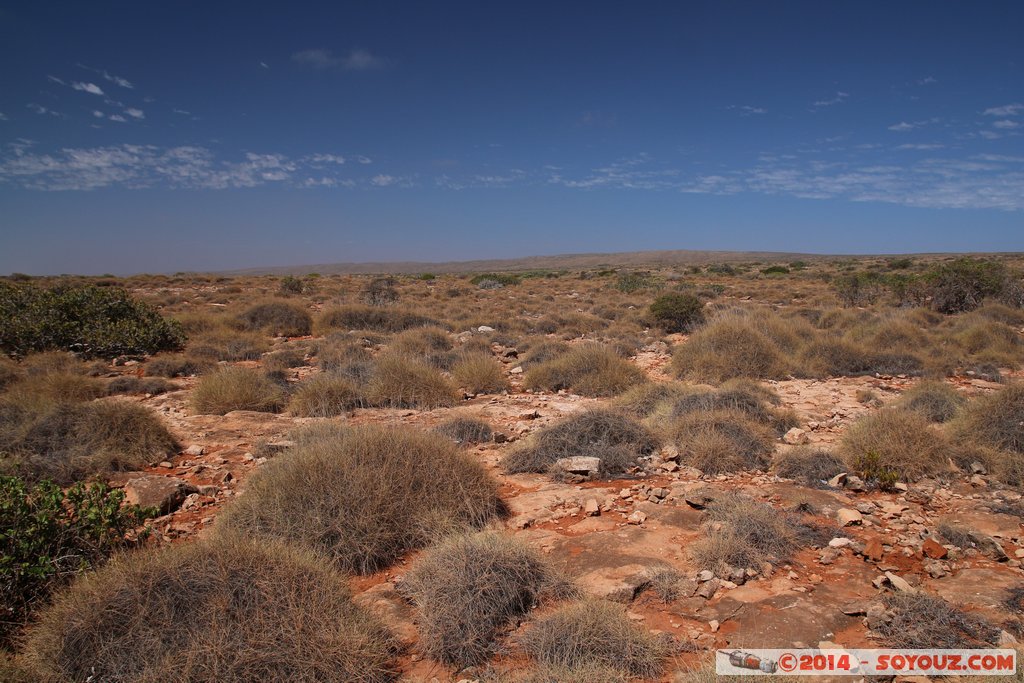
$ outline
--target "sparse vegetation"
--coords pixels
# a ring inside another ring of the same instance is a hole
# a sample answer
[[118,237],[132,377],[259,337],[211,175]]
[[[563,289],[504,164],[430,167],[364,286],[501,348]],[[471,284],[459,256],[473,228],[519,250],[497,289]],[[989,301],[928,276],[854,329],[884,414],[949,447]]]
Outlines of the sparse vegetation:
[[312,417],[327,418],[345,414],[362,404],[363,400],[357,388],[346,378],[326,373],[322,373],[300,383],[291,398],[288,407],[290,413],[299,417]]
[[970,648],[990,646],[996,642],[1000,630],[977,617],[966,613],[951,605],[941,598],[919,592],[915,593],[899,593],[886,596],[884,601],[889,619],[883,620],[876,629],[887,647],[919,649],[928,648]]
[[414,430],[371,426],[348,428],[326,423],[321,429],[307,430],[287,458],[273,459],[250,477],[245,493],[226,510],[217,524],[260,538],[269,536],[304,545],[326,556],[340,569],[366,573],[388,566],[405,552],[422,546],[446,531],[479,527],[506,511],[495,486],[481,466],[458,451],[454,444],[439,435]]
[[197,681],[285,680],[292,681],[354,680],[384,683],[393,679],[394,639],[378,621],[354,605],[344,575],[318,561],[313,555],[275,543],[222,537],[213,542],[194,542],[120,557],[93,574],[82,578],[45,610],[26,640],[25,655],[32,675],[42,683],[72,680]]
[[367,401],[373,405],[398,408],[417,408],[429,410],[435,408],[454,405],[458,397],[457,389],[453,382],[425,362],[415,357],[391,353],[381,356],[376,362],[366,392]]
[[482,419],[470,417],[455,417],[441,423],[435,428],[436,432],[461,444],[482,443],[492,440],[493,431],[489,423]]
[[551,471],[559,459],[577,456],[600,458],[600,475],[606,477],[623,474],[631,467],[635,466],[639,457],[652,453],[659,446],[656,437],[639,423],[625,414],[614,410],[602,409],[591,409],[566,418],[541,431],[524,444],[509,452],[502,461],[502,466],[510,473]]
[[322,334],[337,330],[343,331],[354,330],[371,330],[383,332],[396,332],[415,327],[438,325],[437,321],[421,315],[391,307],[357,306],[353,305],[326,310],[317,321],[317,326]]
[[673,352],[672,368],[678,376],[692,381],[718,383],[737,377],[779,379],[787,374],[786,362],[777,345],[768,337],[753,327],[740,315],[725,315],[712,320],[693,334],[687,342],[676,347]]
[[281,387],[259,370],[241,367],[225,367],[203,377],[192,392],[191,405],[194,411],[201,414],[217,414],[222,415],[235,410],[244,410],[266,412],[279,412],[285,406],[285,394]]
[[611,348],[597,344],[585,344],[574,348],[545,362],[531,366],[524,376],[524,384],[528,389],[556,391],[565,389],[584,396],[613,396],[646,381],[644,374],[636,366],[618,356]]
[[629,619],[621,606],[598,600],[589,600],[567,605],[538,620],[524,636],[523,643],[527,652],[542,665],[553,667],[561,667],[570,672],[584,671],[593,676],[595,667],[609,669],[628,677],[654,677],[660,673],[666,651],[664,645]]
[[967,401],[955,388],[944,382],[932,380],[921,382],[903,394],[898,405],[906,409],[919,413],[932,422],[942,423],[951,420]]
[[865,478],[886,486],[900,480],[914,480],[926,476],[949,474],[950,445],[941,433],[934,431],[925,417],[915,412],[891,408],[887,408],[860,419],[848,428],[841,439],[839,452],[850,469]]
[[405,576],[402,589],[411,596],[417,607],[423,649],[429,656],[446,664],[461,668],[482,663],[492,652],[497,636],[517,619],[521,618],[547,594],[553,597],[566,594],[569,589],[561,585],[539,554],[524,544],[500,532],[482,532],[474,535],[454,537],[426,551]]
[[680,462],[698,469],[707,474],[714,474],[751,469],[765,469],[769,463],[774,446],[774,436],[768,428],[758,423],[743,411],[733,408],[688,412],[670,422],[665,428],[669,438],[678,446]]
[[825,488],[827,480],[844,471],[845,463],[836,455],[830,451],[819,448],[807,447],[799,447],[782,452],[775,457],[772,464],[772,469],[777,476],[788,478],[812,488]]
[[247,330],[261,330],[277,336],[300,336],[309,334],[312,326],[312,319],[309,313],[302,306],[283,300],[269,300],[255,304],[244,311],[239,317],[240,321]]
[[992,448],[1020,454],[1024,454],[1024,382],[1009,385],[995,393],[977,398],[964,407],[961,417],[954,424],[955,431],[961,439],[973,441]]
[[462,355],[452,368],[452,375],[457,383],[471,393],[499,393],[508,388],[508,382],[501,366],[490,354],[471,353]]

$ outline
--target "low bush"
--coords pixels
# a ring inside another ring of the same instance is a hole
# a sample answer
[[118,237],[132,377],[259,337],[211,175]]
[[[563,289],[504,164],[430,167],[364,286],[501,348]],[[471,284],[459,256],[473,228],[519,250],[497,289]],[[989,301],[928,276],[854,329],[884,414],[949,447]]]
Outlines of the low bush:
[[210,331],[198,334],[192,339],[187,350],[187,355],[195,358],[204,359],[211,363],[215,361],[224,361],[233,362],[251,360],[259,360],[269,348],[269,341],[263,334],[254,332],[246,332],[225,328],[219,328]]
[[650,306],[650,313],[658,325],[668,333],[687,332],[704,322],[703,302],[695,296],[689,294],[675,293],[669,293],[658,297]]
[[415,357],[390,353],[382,356],[376,361],[366,392],[367,401],[372,405],[397,408],[415,408],[428,410],[454,405],[459,396],[456,387],[453,382],[425,362]]
[[237,317],[245,329],[263,331],[268,332],[276,336],[301,336],[310,334],[313,319],[303,306],[283,300],[269,300],[254,304]]
[[612,349],[600,344],[584,344],[573,348],[549,361],[531,366],[524,375],[524,384],[528,389],[553,391],[568,390],[580,395],[598,397],[613,396],[648,380],[639,368],[618,356]]
[[244,410],[266,412],[279,412],[285,405],[285,393],[279,385],[259,370],[241,367],[223,367],[213,373],[202,377],[191,394],[191,405],[194,411],[200,414],[215,414],[222,415],[235,410]]
[[406,330],[396,335],[389,346],[390,351],[419,356],[426,358],[434,354],[451,350],[453,346],[452,340],[447,331],[439,327],[420,327]]
[[886,647],[915,649],[936,648],[964,649],[990,646],[996,643],[1000,631],[976,616],[967,614],[951,605],[941,598],[918,592],[914,593],[898,593],[886,596],[884,602],[889,618],[881,620],[874,629],[881,637]]
[[138,404],[121,400],[109,400],[81,403],[66,403],[41,400],[26,403],[14,401],[8,395],[0,403],[0,443],[4,444],[0,457],[0,468],[11,470],[31,480],[51,479],[65,484],[93,475],[122,470],[130,471],[140,469],[152,462],[159,461],[177,452],[178,444],[173,436],[154,413]]
[[391,307],[359,306],[351,305],[325,310],[316,323],[318,328],[323,334],[338,330],[372,330],[382,332],[400,332],[409,328],[439,325],[438,321],[412,312],[399,310]]
[[122,354],[146,354],[181,348],[186,338],[178,324],[164,318],[150,305],[132,298],[125,289],[114,287],[67,287],[42,288],[31,285],[0,282],[0,350],[9,355],[22,356],[34,351],[61,350],[73,351],[85,357],[111,358]]
[[625,676],[651,678],[657,676],[662,670],[666,649],[662,642],[630,620],[622,606],[599,600],[589,600],[567,605],[537,620],[523,637],[524,649],[537,661],[545,666],[563,667],[570,672],[581,670],[593,673],[596,666],[619,672]]
[[353,604],[345,576],[302,551],[277,544],[222,537],[214,541],[200,541],[126,555],[81,579],[45,610],[26,640],[25,659],[39,682],[102,680],[160,681],[355,681],[382,682],[394,680],[394,639],[378,621]]
[[903,408],[920,414],[930,421],[940,423],[949,421],[968,400],[952,386],[944,382],[935,380],[927,380],[919,383],[902,395],[897,405]]
[[696,468],[708,475],[754,469],[766,469],[774,448],[775,437],[771,430],[753,419],[743,411],[732,408],[688,412],[670,421],[665,428],[666,434],[678,448],[680,463]]
[[712,320],[693,334],[688,341],[675,347],[673,351],[672,367],[677,376],[694,381],[718,384],[732,378],[782,379],[788,374],[787,363],[774,342],[740,315],[726,315]]
[[474,353],[467,353],[461,355],[452,368],[452,376],[459,385],[471,393],[499,393],[508,388],[508,383],[501,365],[490,354]]
[[1014,277],[1003,264],[997,262],[966,258],[961,258],[937,266],[929,270],[924,276],[931,296],[931,305],[933,309],[942,313],[951,314],[974,310],[986,299],[998,299],[1012,293],[1014,285]]
[[289,412],[298,417],[306,417],[327,418],[345,414],[362,405],[364,400],[355,385],[346,378],[326,373],[321,373],[300,383],[294,392],[288,405]]
[[199,375],[213,368],[215,364],[211,359],[181,354],[172,354],[168,355],[160,355],[147,362],[143,369],[147,376],[166,377],[185,377]]
[[323,371],[330,371],[361,384],[368,382],[373,373],[373,356],[368,349],[359,342],[341,335],[332,335],[318,345],[317,352],[317,364]]
[[261,365],[264,370],[269,373],[283,373],[290,369],[307,365],[304,351],[300,348],[288,348],[270,353],[263,356]]
[[533,366],[545,363],[554,359],[568,352],[570,347],[565,342],[545,340],[538,343],[529,345],[525,354],[522,359],[521,365],[524,369],[528,369]]
[[402,584],[402,591],[411,597],[419,612],[418,623],[422,647],[428,656],[458,669],[483,663],[493,651],[496,638],[539,603],[545,593],[554,598],[569,591],[559,585],[554,573],[535,550],[502,532],[483,532],[472,535],[454,537],[426,551],[406,574]]
[[676,398],[662,405],[670,420],[693,413],[720,410],[730,410],[742,412],[755,421],[774,430],[780,436],[800,422],[794,411],[775,407],[780,402],[777,395],[749,380],[732,379],[726,382],[719,389],[695,387],[689,387]]
[[639,457],[651,454],[658,446],[657,438],[640,423],[621,412],[600,408],[593,408],[566,418],[538,432],[525,443],[509,452],[502,460],[502,467],[510,473],[549,472],[559,459],[576,456],[595,457],[601,459],[600,476],[609,477],[623,474],[636,465]]
[[1018,453],[1024,453],[1024,383],[1014,383],[996,392],[976,398],[964,407],[960,416],[953,424],[955,433],[963,440],[978,443],[996,449]]
[[433,430],[438,433],[459,443],[465,444],[489,442],[492,438],[493,431],[490,425],[482,419],[470,417],[454,417],[440,424]]
[[847,429],[840,442],[839,452],[848,468],[863,477],[885,487],[900,480],[915,480],[923,477],[949,473],[949,459],[952,454],[949,443],[943,435],[931,429],[929,421],[919,413],[893,408],[886,408],[858,420]]
[[793,480],[811,488],[826,488],[828,481],[845,470],[845,463],[838,456],[827,450],[810,447],[799,447],[784,451],[775,456],[772,463],[772,469],[777,476]]
[[6,644],[13,631],[24,624],[31,610],[46,599],[53,590],[81,572],[99,565],[116,550],[135,545],[143,536],[134,532],[150,511],[123,504],[124,493],[97,482],[88,486],[77,484],[65,491],[52,482],[44,481],[32,486],[18,477],[0,476],[0,576],[0,603],[4,606],[0,621],[0,644]]
[[125,394],[144,395],[157,395],[178,389],[178,386],[159,377],[142,378],[132,375],[123,375],[110,380],[107,384],[107,395]]
[[761,569],[765,563],[779,564],[787,560],[802,546],[809,543],[825,543],[833,536],[830,530],[822,530],[808,523],[798,513],[786,513],[742,495],[726,494],[715,498],[708,506],[708,522],[705,527],[706,535],[691,545],[692,556],[700,567],[713,570],[720,576],[727,576],[735,569]]
[[348,428],[326,423],[321,428],[296,434],[297,445],[284,457],[271,460],[249,478],[246,492],[227,509],[217,523],[259,538],[272,537],[303,544],[326,556],[340,569],[368,573],[386,567],[407,552],[423,546],[446,531],[480,527],[506,511],[495,484],[480,465],[459,451],[448,439],[427,432],[371,426]]
[[5,356],[0,356],[0,391],[3,391],[6,387],[22,378],[24,374],[21,368],[13,361]]
[[635,386],[614,399],[613,405],[621,410],[638,418],[644,418],[653,414],[661,407],[685,396],[692,391],[691,387],[675,382],[652,382]]

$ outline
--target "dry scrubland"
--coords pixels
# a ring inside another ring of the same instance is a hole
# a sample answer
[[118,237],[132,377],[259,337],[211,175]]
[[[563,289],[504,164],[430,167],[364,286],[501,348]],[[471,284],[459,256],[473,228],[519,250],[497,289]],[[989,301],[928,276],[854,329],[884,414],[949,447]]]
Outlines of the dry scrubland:
[[714,648],[838,644],[849,647],[1012,646],[1024,633],[1024,374],[1024,258],[963,259],[939,257],[831,259],[481,274],[394,276],[143,276],[128,278],[8,278],[0,287],[0,504],[1,680],[68,681],[705,681]]

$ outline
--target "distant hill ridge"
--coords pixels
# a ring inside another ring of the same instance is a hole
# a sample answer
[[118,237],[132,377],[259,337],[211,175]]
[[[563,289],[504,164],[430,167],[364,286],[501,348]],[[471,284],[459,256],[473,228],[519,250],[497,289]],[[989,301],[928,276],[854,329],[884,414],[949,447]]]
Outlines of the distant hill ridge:
[[[340,274],[368,274],[463,273],[497,271],[572,270],[605,267],[685,266],[698,264],[753,261],[783,261],[802,260],[809,261],[837,258],[856,258],[870,255],[833,255],[792,252],[746,251],[665,250],[611,253],[593,253],[533,256],[519,258],[437,262],[420,262],[412,261],[314,264],[306,265],[262,267],[222,271],[226,275],[301,275],[314,272],[325,275]],[[940,256],[945,254],[911,254],[908,256]]]

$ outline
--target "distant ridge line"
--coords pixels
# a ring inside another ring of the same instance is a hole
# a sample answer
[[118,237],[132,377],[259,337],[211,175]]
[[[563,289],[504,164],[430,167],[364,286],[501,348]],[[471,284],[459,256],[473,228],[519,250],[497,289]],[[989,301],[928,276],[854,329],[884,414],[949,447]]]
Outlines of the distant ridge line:
[[502,259],[484,259],[460,261],[435,262],[417,261],[333,263],[286,266],[274,266],[218,271],[223,275],[303,275],[314,272],[324,275],[347,274],[410,274],[421,273],[450,274],[495,271],[566,270],[602,267],[684,266],[719,262],[817,260],[823,259],[904,256],[933,257],[955,255],[945,253],[836,255],[793,252],[749,251],[667,250],[629,252],[568,254]]

